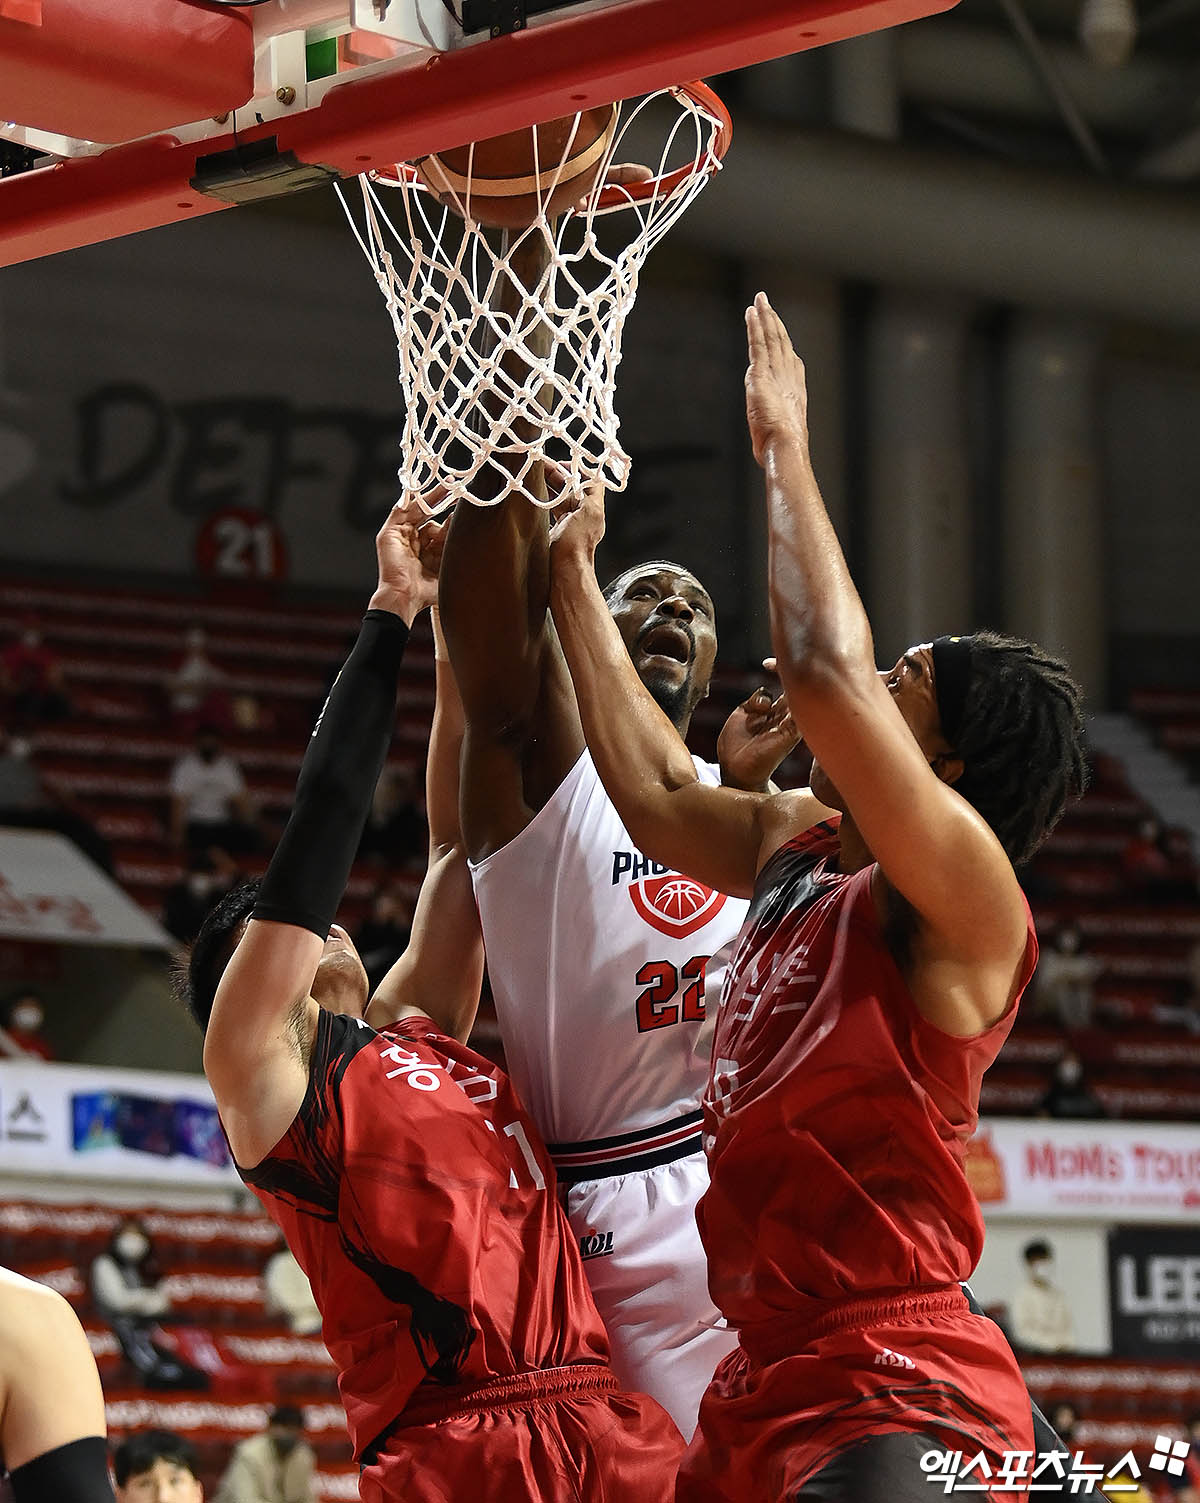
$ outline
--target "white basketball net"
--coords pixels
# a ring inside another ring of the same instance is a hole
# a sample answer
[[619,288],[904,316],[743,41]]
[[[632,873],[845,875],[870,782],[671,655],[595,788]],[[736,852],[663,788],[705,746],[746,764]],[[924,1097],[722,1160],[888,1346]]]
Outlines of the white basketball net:
[[[469,185],[454,214],[408,169],[360,177],[365,223],[360,228],[343,197],[343,206],[384,296],[397,337],[405,412],[399,483],[434,513],[460,500],[494,505],[513,492],[546,506],[538,481],[543,454],[560,464],[573,491],[597,480],[618,491],[627,483],[631,460],[619,443],[614,398],[623,327],[636,298],[641,267],[649,251],[677,221],[719,167],[723,121],[705,102],[685,89],[671,89],[619,108],[617,123],[597,180],[617,161],[632,123],[656,100],[669,99],[678,107],[653,181],[627,189],[596,186],[585,207],[550,221],[542,211],[532,225],[507,237],[466,220]],[[550,262],[538,286],[526,289],[509,265],[515,251],[530,235],[543,238]],[[619,210],[634,232],[615,253],[600,246],[596,218]],[[498,290],[506,281],[521,298],[516,316],[494,311]],[[531,353],[529,336],[543,329],[550,340],[548,356]],[[668,172],[668,162],[690,155],[693,166]],[[518,438],[513,429],[523,419],[536,436]],[[518,356],[515,376],[501,367],[510,352]],[[477,486],[485,466],[489,484]],[[394,219],[384,205],[391,197]]]

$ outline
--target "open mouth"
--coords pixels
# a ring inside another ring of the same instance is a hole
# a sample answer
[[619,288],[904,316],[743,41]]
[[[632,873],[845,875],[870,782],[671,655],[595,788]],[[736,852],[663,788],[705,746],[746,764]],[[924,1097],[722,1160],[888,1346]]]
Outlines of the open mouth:
[[653,626],[641,639],[640,648],[644,655],[665,657],[685,665],[691,661],[693,646],[691,635],[682,625],[668,622]]

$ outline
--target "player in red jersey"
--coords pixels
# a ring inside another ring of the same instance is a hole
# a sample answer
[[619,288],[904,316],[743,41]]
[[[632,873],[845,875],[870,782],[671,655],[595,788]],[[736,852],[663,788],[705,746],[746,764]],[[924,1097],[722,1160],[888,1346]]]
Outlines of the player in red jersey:
[[[976,1126],[980,1080],[1008,1033],[1037,956],[1033,925],[1012,864],[1028,858],[1085,780],[1078,690],[1061,663],[1028,644],[986,633],[912,647],[888,673],[876,672],[870,628],[821,500],[809,461],[804,374],[782,324],[761,295],[748,312],[747,406],[754,451],[767,476],[772,637],[789,709],[815,757],[811,789],[769,796],[700,785],[671,726],[639,687],[594,583],[592,555],[603,530],[602,494],[591,491],[554,531],[552,604],[597,767],[633,838],[653,858],[753,902],[722,995],[704,1114],[712,1186],[698,1209],[714,1299],[738,1334],[739,1348],[716,1369],[676,1491],[686,1502],[899,1503],[930,1496],[922,1455],[937,1448],[960,1452],[993,1479],[1007,1452],[1034,1451],[1030,1410],[1018,1366],[997,1326],[972,1314],[960,1286],[980,1255],[984,1225],[963,1171],[965,1144]],[[1019,1496],[1030,1475],[1011,1470],[998,1496]]]
[[442,528],[398,507],[379,534],[380,581],[360,635],[326,702],[305,755],[290,821],[263,880],[231,893],[205,923],[190,956],[189,1003],[205,1031],[204,1063],[239,1172],[276,1221],[311,1282],[338,1377],[366,1502],[477,1499],[633,1503],[669,1497],[682,1444],[666,1413],[649,1398],[620,1391],[610,1368],[608,1342],[587,1289],[579,1253],[559,1204],[550,1158],[502,1072],[465,1045],[477,1007],[483,961],[479,925],[458,833],[457,768],[463,720],[438,633],[438,702],[429,758],[430,865],[415,915],[412,942],[369,1001],[365,971],[344,930],[332,924],[391,739],[399,668],[412,619],[434,600]]

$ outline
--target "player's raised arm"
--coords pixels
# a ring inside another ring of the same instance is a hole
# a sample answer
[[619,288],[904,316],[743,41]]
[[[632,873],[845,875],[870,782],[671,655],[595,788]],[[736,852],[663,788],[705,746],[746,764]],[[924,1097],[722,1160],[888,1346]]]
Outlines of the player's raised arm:
[[769,593],[773,645],[791,711],[824,776],[833,783],[853,826],[843,825],[843,845],[853,829],[947,960],[976,966],[974,995],[961,995],[939,1020],[953,1032],[968,1033],[988,1025],[1004,1010],[1027,939],[1020,888],[1007,854],[983,817],[950,787],[963,771],[963,761],[941,731],[934,694],[931,649],[908,653],[887,680],[876,671],[870,626],[820,496],[809,454],[804,369],[778,316],[761,293],[747,313],[749,364],[746,380],[748,421],[756,458],[766,473],[769,525]]
[[462,838],[459,808],[459,783],[464,724],[462,705],[436,610],[432,611],[436,666],[436,700],[426,770],[426,801],[429,830],[428,866],[418,899],[409,944],[381,982],[367,1010],[367,1022],[378,1028],[414,1009],[431,1018],[444,1032],[465,1042],[471,1031],[479,1002],[484,960],[482,935]]
[[[545,511],[515,493],[499,505],[459,505],[451,521],[440,587],[442,621],[466,716],[462,822],[469,855],[479,861],[511,840],[553,793],[583,750],[583,738],[569,677],[549,619],[548,519]],[[535,286],[547,266],[548,248],[540,236],[531,233],[512,255],[513,273],[527,286]],[[498,316],[515,316],[515,286],[505,281]],[[537,444],[543,437],[524,423],[513,436]],[[532,354],[543,354],[537,329],[529,331],[526,342]],[[479,477],[480,499],[486,501],[487,471]],[[510,368],[519,358],[512,354],[504,357]]]
[[327,946],[343,944],[344,934],[330,928],[351,870],[373,793],[392,738],[398,673],[413,619],[436,595],[436,572],[422,566],[421,550],[432,541],[417,530],[425,514],[410,502],[395,507],[377,537],[379,580],[358,638],[327,699],[305,753],[289,823],[269,864],[252,913],[217,984],[206,1026],[204,1062],[236,1160],[251,1168],[271,1149],[296,1116],[307,1086],[309,1041],[315,1026],[316,1006],[309,993]]
[[808,793],[770,795],[702,784],[682,738],[641,681],[595,578],[594,553],[604,531],[603,487],[593,485],[579,500],[570,502],[555,526],[552,543],[552,610],[575,687],[588,746],[606,790],[637,846],[652,858],[728,894],[747,896],[752,892],[770,806],[803,830],[820,817],[821,810]]

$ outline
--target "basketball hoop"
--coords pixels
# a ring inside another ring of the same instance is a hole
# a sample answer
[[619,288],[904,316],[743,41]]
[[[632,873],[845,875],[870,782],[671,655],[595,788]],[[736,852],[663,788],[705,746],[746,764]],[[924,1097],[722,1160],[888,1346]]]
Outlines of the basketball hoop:
[[[694,83],[648,95],[631,107],[621,106],[586,202],[554,219],[546,212],[569,160],[569,147],[555,168],[533,173],[535,216],[527,227],[500,235],[472,219],[471,170],[440,199],[410,164],[360,177],[364,216],[361,228],[342,197],[347,216],[385,299],[397,339],[405,414],[399,479],[404,492],[422,497],[444,485],[433,512],[462,499],[492,505],[515,493],[549,507],[537,482],[543,454],[559,463],[572,490],[599,481],[619,492],[627,482],[631,462],[619,442],[614,400],[624,323],[633,306],[644,259],[719,169],[732,133],[728,110],[707,85]],[[656,173],[643,183],[605,183],[632,124],[657,102],[666,100],[675,110]],[[550,260],[538,286],[526,289],[513,270],[514,253],[533,236],[542,239]],[[622,210],[634,228],[617,250],[606,249],[597,234],[597,219]],[[517,314],[496,313],[497,288],[505,285],[516,294]],[[400,213],[389,218],[381,189],[398,192]],[[475,484],[484,468],[505,478],[484,488]],[[548,356],[531,348],[532,335],[550,343]]]

